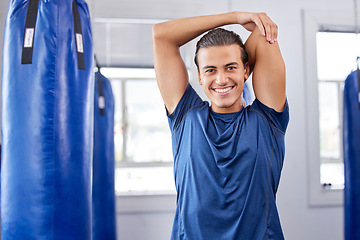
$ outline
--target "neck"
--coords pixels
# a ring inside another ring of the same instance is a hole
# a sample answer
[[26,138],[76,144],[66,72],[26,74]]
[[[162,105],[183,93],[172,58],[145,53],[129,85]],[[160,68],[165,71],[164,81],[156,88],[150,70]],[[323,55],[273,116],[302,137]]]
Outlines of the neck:
[[230,106],[220,106],[220,107],[213,103],[211,105],[212,110],[217,113],[232,113],[240,111],[245,105],[245,101],[242,99],[241,101],[237,102]]

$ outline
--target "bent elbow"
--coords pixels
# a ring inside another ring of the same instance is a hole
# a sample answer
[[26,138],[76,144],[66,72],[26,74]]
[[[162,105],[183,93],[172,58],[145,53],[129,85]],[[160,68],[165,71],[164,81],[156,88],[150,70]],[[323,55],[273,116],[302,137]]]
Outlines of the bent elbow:
[[164,38],[164,36],[167,36],[164,33],[164,23],[156,23],[158,24],[154,24],[152,28],[152,36],[154,40],[158,40]]

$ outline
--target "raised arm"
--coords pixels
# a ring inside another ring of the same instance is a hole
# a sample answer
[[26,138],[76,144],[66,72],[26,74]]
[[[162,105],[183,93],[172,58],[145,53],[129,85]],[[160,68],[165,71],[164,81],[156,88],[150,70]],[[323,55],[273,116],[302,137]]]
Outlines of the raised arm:
[[274,40],[273,32],[266,32],[268,23],[260,21],[259,14],[253,13],[232,12],[223,14],[187,18],[174,20],[154,25],[153,30],[153,39],[154,61],[155,68],[158,85],[164,102],[169,114],[173,112],[186,89],[188,82],[188,77],[186,68],[180,54],[179,48],[183,45],[210,29],[230,24],[238,24],[242,25],[248,30],[253,31],[256,25],[263,36],[267,36],[270,41]]
[[[250,70],[253,71],[253,87],[256,98],[264,104],[280,113],[284,108],[286,97],[286,80],[285,65],[277,41],[272,41],[268,42],[256,28],[249,37],[245,44],[246,53],[248,53]],[[278,27],[273,23],[267,26],[266,32],[271,32],[276,40]],[[267,17],[265,13],[262,17],[266,22]]]
[[164,102],[169,114],[172,113],[177,105],[186,89],[188,82],[187,70],[180,54],[179,48],[186,43],[190,41],[208,30],[219,26],[228,24],[234,21],[231,14],[222,14],[215,16],[204,16],[180,19],[170,21],[154,25],[153,30],[153,38],[154,60],[157,82]]

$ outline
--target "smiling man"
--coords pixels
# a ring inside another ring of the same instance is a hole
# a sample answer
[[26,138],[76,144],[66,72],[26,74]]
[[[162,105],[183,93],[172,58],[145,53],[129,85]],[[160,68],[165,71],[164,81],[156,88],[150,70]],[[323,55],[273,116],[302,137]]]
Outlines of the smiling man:
[[[275,199],[281,173],[285,151],[284,138],[289,118],[285,89],[285,67],[277,41],[277,27],[265,13],[232,12],[224,14],[179,19],[157,24],[153,28],[154,56],[157,81],[167,110],[170,128],[172,133],[175,181],[177,192],[177,206],[171,239],[217,239],[240,239],[245,240],[276,239],[284,239],[277,210]],[[196,45],[195,59],[200,83],[211,102],[211,105],[201,99],[188,82],[187,70],[178,50],[183,45],[206,32]],[[253,86],[256,98],[251,105],[245,107],[242,100],[243,84],[253,71]],[[246,29],[252,32],[245,45],[237,34],[217,27],[230,24],[240,24]]]

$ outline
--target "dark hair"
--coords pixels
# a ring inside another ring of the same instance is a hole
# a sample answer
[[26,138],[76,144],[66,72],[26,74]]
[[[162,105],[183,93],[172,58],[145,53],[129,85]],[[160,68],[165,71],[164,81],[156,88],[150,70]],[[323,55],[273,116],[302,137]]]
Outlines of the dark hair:
[[248,62],[248,56],[245,50],[245,47],[239,35],[232,31],[227,30],[220,28],[215,28],[206,33],[197,43],[196,46],[195,56],[194,60],[197,67],[198,69],[199,67],[197,57],[198,52],[201,48],[205,48],[215,46],[226,46],[236,44],[240,47],[241,53],[241,59],[244,65]]

